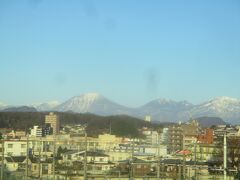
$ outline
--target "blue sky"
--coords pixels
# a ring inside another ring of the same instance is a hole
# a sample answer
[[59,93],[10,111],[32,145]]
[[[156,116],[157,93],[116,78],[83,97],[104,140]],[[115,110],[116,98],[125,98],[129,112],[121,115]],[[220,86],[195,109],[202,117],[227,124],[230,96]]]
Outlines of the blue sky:
[[128,106],[138,106],[156,98],[165,98],[177,100],[188,100],[194,103],[199,103],[217,96],[228,96],[240,98],[240,0],[234,0],[229,1],[223,0],[180,1],[176,0],[115,0],[87,1],[75,0],[0,0],[0,102],[19,105],[54,100],[64,101],[73,96],[88,92],[98,92],[115,101]]

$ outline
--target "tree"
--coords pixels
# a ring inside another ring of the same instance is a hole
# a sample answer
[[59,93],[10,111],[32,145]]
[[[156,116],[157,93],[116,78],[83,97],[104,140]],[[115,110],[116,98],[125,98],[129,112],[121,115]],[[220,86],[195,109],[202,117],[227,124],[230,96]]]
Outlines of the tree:
[[[238,167],[240,163],[240,137],[235,136],[233,137],[227,137],[227,167],[230,168],[238,168]],[[221,165],[223,167],[224,152],[223,147],[223,138],[224,137],[218,139],[218,141],[217,146],[219,147],[217,152],[216,150],[215,153],[214,158],[218,160],[218,164],[216,161],[216,164]]]
[[66,152],[67,152],[67,148],[65,147],[66,148],[62,148],[60,145],[57,151],[57,156],[58,158],[61,157],[62,154]]

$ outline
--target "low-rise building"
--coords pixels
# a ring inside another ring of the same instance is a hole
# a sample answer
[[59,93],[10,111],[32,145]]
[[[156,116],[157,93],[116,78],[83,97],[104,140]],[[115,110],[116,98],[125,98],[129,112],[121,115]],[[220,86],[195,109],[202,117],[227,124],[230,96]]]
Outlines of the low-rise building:
[[[75,161],[82,161],[82,162],[84,161],[85,151],[69,150],[71,151],[69,151],[65,153],[63,153],[63,162],[73,163],[71,162]],[[105,163],[110,161],[109,156],[103,153],[99,152],[95,152],[87,151],[86,156],[87,162],[92,162]]]
[[5,156],[26,156],[27,154],[27,141],[13,140],[5,140],[4,143],[4,152]]

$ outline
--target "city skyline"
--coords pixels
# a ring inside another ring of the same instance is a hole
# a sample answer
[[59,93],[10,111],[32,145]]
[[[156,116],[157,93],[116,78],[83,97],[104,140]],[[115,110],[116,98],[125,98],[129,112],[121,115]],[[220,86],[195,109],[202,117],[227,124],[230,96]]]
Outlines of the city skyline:
[[71,97],[90,92],[97,92],[121,104],[134,107],[158,98],[165,98],[178,101],[187,100],[195,104],[220,96],[228,96],[240,99],[240,87],[238,83],[240,60],[240,26],[239,22],[240,14],[238,1],[227,2],[223,1],[204,1],[198,2],[186,1],[182,3],[178,1],[140,1],[119,1],[114,3],[110,1],[72,1],[67,3],[56,1],[43,1],[0,1],[0,82],[0,101],[9,105],[21,105],[56,100],[63,102]]

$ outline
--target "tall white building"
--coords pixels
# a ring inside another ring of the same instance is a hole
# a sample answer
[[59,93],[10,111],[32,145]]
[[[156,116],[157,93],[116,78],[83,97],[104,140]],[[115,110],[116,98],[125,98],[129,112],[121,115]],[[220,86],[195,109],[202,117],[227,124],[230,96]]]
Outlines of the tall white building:
[[161,139],[160,140],[162,144],[167,144],[168,142],[168,128],[163,128],[162,134],[161,135]]
[[42,128],[38,126],[34,126],[32,130],[31,128],[30,135],[32,137],[42,137]]

